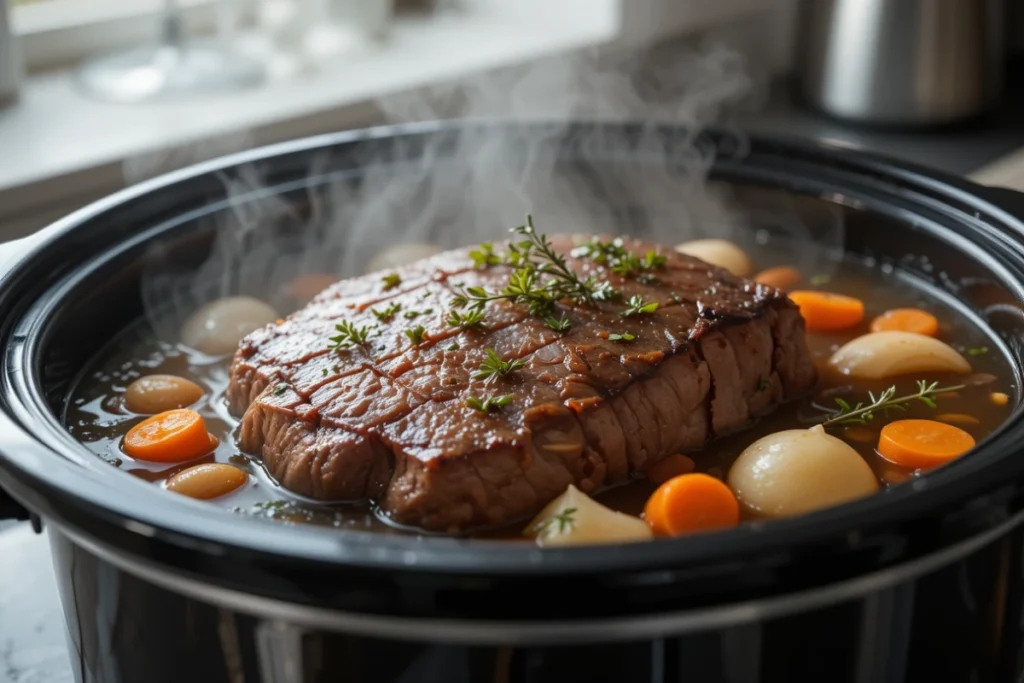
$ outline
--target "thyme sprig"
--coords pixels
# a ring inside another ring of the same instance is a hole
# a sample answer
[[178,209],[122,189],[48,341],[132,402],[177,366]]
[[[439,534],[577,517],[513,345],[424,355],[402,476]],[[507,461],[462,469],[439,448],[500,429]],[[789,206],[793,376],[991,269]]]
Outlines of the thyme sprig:
[[392,303],[386,308],[380,311],[375,308],[370,309],[372,314],[381,322],[389,322],[400,310],[402,306],[398,303]]
[[330,339],[331,344],[327,347],[331,350],[343,350],[366,344],[373,326],[356,326],[347,320],[334,326],[338,334]]
[[659,306],[658,302],[645,302],[641,295],[634,295],[626,302],[627,308],[618,314],[622,317],[628,317],[652,313],[656,311]]
[[500,377],[505,377],[525,366],[525,361],[517,359],[512,361],[504,361],[493,348],[488,348],[486,351],[487,358],[481,363],[478,369],[472,376],[475,379],[480,379],[488,381],[496,380]]
[[563,314],[561,318],[557,319],[552,316],[546,317],[544,321],[547,326],[554,331],[564,335],[568,333],[572,325],[571,321]]
[[[528,214],[525,224],[512,229],[512,233],[523,236],[525,240],[510,244],[509,251],[500,262],[516,268],[509,277],[507,286],[498,292],[491,292],[480,286],[457,289],[452,304],[455,308],[469,307],[480,311],[489,301],[508,300],[514,303],[528,305],[531,314],[543,317],[550,314],[556,302],[565,299],[593,305],[599,284],[591,278],[584,280],[569,267],[564,256],[555,251],[545,234],[538,233],[534,225],[532,216]],[[485,244],[471,254],[475,264],[491,265],[497,257],[490,245]]]
[[841,398],[834,399],[840,409],[827,412],[831,416],[821,422],[824,427],[834,424],[865,424],[874,419],[877,413],[884,416],[893,411],[902,412],[906,410],[905,404],[918,400],[930,408],[937,408],[936,399],[942,394],[962,389],[966,385],[956,385],[940,387],[938,381],[929,383],[925,380],[917,380],[918,391],[904,396],[896,396],[896,385],[889,387],[876,396],[872,391],[868,393],[869,403],[859,402],[853,405]]
[[404,331],[405,335],[415,347],[423,343],[425,336],[426,330],[423,325],[418,325],[415,327]]
[[466,406],[484,414],[488,414],[508,404],[512,399],[512,395],[504,395],[500,396],[493,396],[482,399],[474,396],[468,397],[465,402]]
[[614,273],[622,277],[635,277],[643,271],[649,271],[664,267],[668,258],[654,250],[650,250],[640,257],[626,249],[622,238],[617,238],[609,242],[605,242],[595,237],[588,242],[573,249],[571,253],[575,258],[588,258],[601,265],[605,265]]
[[474,327],[483,326],[485,317],[483,311],[475,309],[471,309],[463,313],[454,310],[450,311],[446,321],[450,327],[458,327],[462,329],[469,329]]

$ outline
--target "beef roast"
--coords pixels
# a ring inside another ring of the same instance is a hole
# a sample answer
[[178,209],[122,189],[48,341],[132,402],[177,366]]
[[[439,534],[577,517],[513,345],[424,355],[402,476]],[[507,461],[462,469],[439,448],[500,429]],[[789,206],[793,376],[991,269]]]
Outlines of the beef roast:
[[[623,317],[624,299],[587,305],[561,302],[553,316],[572,325],[566,334],[557,331],[522,305],[503,300],[487,303],[485,325],[460,330],[447,321],[457,289],[478,285],[496,292],[506,286],[511,269],[503,265],[475,267],[468,248],[447,252],[397,270],[398,279],[382,272],[337,282],[292,316],[244,338],[234,358],[228,395],[231,410],[242,417],[239,447],[263,458],[269,472],[288,490],[320,501],[371,499],[397,523],[450,532],[503,523],[534,514],[572,483],[587,493],[621,482],[673,453],[696,449],[811,388],[816,378],[798,308],[779,290],[743,280],[697,259],[648,243],[626,239],[623,246],[639,255],[653,249],[667,258],[665,265],[643,277],[619,277],[587,257],[570,257],[567,264],[577,273],[610,282],[627,299],[635,294],[659,306],[653,313]],[[344,350],[328,349],[337,323],[344,321],[373,329],[366,343]],[[498,380],[473,378],[490,348],[504,360],[523,360],[523,367]],[[485,414],[467,404],[467,398],[511,397],[502,408]],[[561,235],[552,242],[567,255],[575,242]]]

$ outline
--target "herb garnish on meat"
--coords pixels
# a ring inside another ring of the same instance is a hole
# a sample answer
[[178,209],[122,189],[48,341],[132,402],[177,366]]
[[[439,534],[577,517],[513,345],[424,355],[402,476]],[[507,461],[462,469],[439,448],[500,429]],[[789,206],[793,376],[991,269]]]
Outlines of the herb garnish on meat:
[[555,319],[552,315],[545,318],[545,324],[551,329],[561,334],[567,334],[571,327],[571,321],[564,315],[559,319]]
[[405,330],[404,333],[407,338],[415,345],[423,343],[426,330],[423,325],[418,325],[414,328]]
[[393,303],[381,311],[379,311],[375,308],[371,308],[371,312],[380,322],[389,322],[400,309],[401,305],[397,303]]
[[472,309],[463,313],[454,310],[450,311],[446,320],[449,325],[453,327],[458,327],[462,329],[467,329],[483,325],[485,316],[482,310]]
[[475,379],[493,380],[499,377],[504,377],[520,369],[526,364],[524,360],[503,361],[493,348],[488,348],[486,351],[487,358],[480,364],[479,369],[471,376]]
[[657,310],[659,304],[655,302],[646,303],[640,295],[633,295],[627,302],[627,308],[619,314],[622,317],[627,317],[652,313]]
[[330,339],[331,343],[329,350],[342,350],[366,344],[372,327],[368,326],[357,327],[347,320],[334,326],[338,334]]
[[495,397],[487,397],[483,399],[472,396],[466,399],[465,404],[469,407],[482,413],[487,414],[500,408],[508,404],[512,399],[512,395],[503,395]]
[[[490,292],[482,287],[469,287],[458,291],[452,303],[455,308],[470,307],[479,311],[490,301],[505,300],[528,305],[532,315],[545,316],[550,314],[556,302],[565,299],[571,299],[579,303],[594,304],[594,293],[600,285],[592,279],[583,280],[568,266],[564,256],[556,252],[544,234],[537,233],[532,217],[528,215],[525,225],[514,228],[511,232],[528,238],[510,245],[510,252],[504,256],[503,263],[517,268],[510,276],[506,287],[499,292]],[[492,262],[493,249],[487,251],[477,250],[473,262],[487,265]]]
[[653,270],[664,267],[668,258],[650,249],[644,256],[640,257],[626,249],[621,238],[617,238],[610,242],[604,242],[597,238],[592,240],[572,250],[572,256],[579,258],[588,258],[596,263],[607,266],[612,272],[622,277],[635,277],[643,271]]

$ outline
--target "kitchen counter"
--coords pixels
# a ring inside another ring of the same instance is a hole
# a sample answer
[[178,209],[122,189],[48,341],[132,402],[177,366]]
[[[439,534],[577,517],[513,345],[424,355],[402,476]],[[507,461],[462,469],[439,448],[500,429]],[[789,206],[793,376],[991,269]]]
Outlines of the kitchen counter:
[[[752,130],[798,136],[822,137],[847,146],[870,150],[906,159],[958,175],[970,175],[981,182],[1024,189],[1024,134],[1024,87],[1019,87],[1001,110],[981,125],[931,133],[885,131],[847,126],[795,107],[788,97],[784,87],[778,87],[762,111],[744,118],[740,123]],[[64,636],[63,617],[59,603],[45,536],[35,535],[27,522],[14,524],[0,521],[0,683],[63,683],[73,681]]]

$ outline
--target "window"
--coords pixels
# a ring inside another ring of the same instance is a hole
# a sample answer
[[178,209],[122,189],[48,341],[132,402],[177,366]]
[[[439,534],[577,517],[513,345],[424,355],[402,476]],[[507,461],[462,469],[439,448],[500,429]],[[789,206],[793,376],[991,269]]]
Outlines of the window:
[[[12,22],[15,32],[21,39],[24,61],[28,70],[35,71],[72,65],[93,54],[152,43],[159,39],[161,14],[166,6],[166,0],[12,0]],[[218,3],[228,2],[233,6],[242,6],[241,0],[176,0],[192,31],[211,30],[216,21]]]

